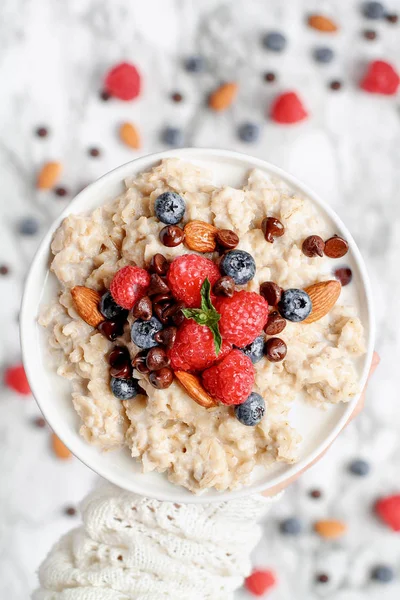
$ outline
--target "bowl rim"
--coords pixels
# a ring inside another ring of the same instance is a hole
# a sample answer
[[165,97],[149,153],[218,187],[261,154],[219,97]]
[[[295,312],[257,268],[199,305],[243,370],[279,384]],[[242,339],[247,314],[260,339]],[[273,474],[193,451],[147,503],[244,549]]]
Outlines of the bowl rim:
[[161,492],[156,495],[151,492],[144,494],[141,485],[135,485],[135,480],[125,481],[123,477],[103,467],[101,459],[92,461],[81,457],[72,436],[68,435],[67,430],[60,431],[53,424],[47,413],[45,400],[41,398],[40,381],[40,374],[35,371],[30,359],[30,329],[33,317],[37,320],[37,305],[33,309],[30,299],[35,281],[35,270],[38,265],[47,259],[52,236],[64,218],[69,214],[79,212],[71,209],[78,207],[86,195],[90,195],[95,187],[100,187],[109,181],[118,179],[122,182],[131,170],[136,173],[150,168],[164,158],[173,158],[199,160],[203,159],[224,158],[248,164],[250,168],[260,168],[272,175],[278,177],[309,198],[328,215],[346,237],[361,277],[361,284],[364,289],[369,336],[363,371],[360,380],[360,390],[364,388],[367,380],[373,354],[375,339],[375,324],[370,280],[363,258],[350,232],[335,211],[316,193],[295,177],[284,170],[264,160],[247,154],[224,149],[198,148],[181,148],[152,153],[138,157],[111,170],[79,192],[49,227],[36,252],[30,266],[25,282],[20,311],[20,337],[23,362],[32,393],[44,416],[52,429],[61,440],[79,460],[100,476],[125,490],[155,498],[161,501],[178,501],[198,504],[224,501],[266,491],[282,484],[296,475],[311,463],[330,446],[347,422],[359,399],[361,392],[347,404],[342,415],[328,436],[306,456],[290,467],[290,472],[278,474],[267,484],[253,484],[231,491],[220,492],[214,498],[207,495],[183,495],[180,486],[175,486],[177,493]]

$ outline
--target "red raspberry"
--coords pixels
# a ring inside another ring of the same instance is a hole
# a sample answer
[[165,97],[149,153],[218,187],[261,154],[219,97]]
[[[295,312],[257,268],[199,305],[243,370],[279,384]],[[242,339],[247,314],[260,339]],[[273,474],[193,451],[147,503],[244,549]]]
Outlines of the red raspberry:
[[226,405],[233,405],[242,404],[247,398],[251,392],[254,383],[255,375],[255,371],[250,358],[243,354],[240,350],[234,349],[220,362],[216,365],[209,368],[202,373],[202,378],[204,386],[210,395]]
[[176,299],[183,301],[190,308],[200,307],[201,301],[200,289],[205,279],[208,278],[212,287],[216,281],[220,278],[220,273],[218,268],[214,262],[204,257],[194,254],[185,254],[174,259],[169,268],[167,276],[169,287]]
[[132,100],[140,94],[141,81],[140,83],[140,75],[135,66],[129,63],[123,62],[113,67],[107,74],[105,80],[105,90],[111,95],[119,99],[127,101]]
[[277,580],[275,575],[272,571],[268,570],[259,570],[255,569],[249,577],[245,581],[245,586],[248,591],[252,594],[256,596],[263,596],[265,592],[275,586]]
[[394,495],[381,498],[376,502],[375,507],[375,512],[392,530],[397,532],[400,531],[400,494],[396,494],[398,495]]
[[216,299],[214,304],[216,309],[220,314],[221,318],[218,324],[220,331],[222,337],[231,343],[240,348],[244,347],[253,341],[262,331],[268,319],[268,304],[262,296],[254,292],[240,291],[234,293],[232,297],[220,297]]
[[4,381],[7,386],[20,394],[25,395],[30,395],[31,393],[30,387],[27,379],[23,365],[19,364],[12,367],[7,368],[4,375]]
[[399,76],[393,67],[385,61],[378,60],[376,61],[372,61],[368,66],[367,71],[360,83],[360,87],[367,92],[388,95],[394,95],[398,88],[400,81]]
[[285,124],[291,124],[296,123],[306,118],[308,114],[296,92],[287,92],[278,96],[274,101],[271,108],[270,115],[272,120],[278,123]]
[[110,284],[110,292],[115,302],[120,306],[126,309],[130,310],[139,299],[145,295],[150,284],[150,276],[146,270],[138,267],[126,266],[119,270],[115,275]]
[[217,358],[215,353],[214,338],[209,328],[205,326],[197,324],[194,320],[188,319],[179,327],[173,347],[169,350],[168,355],[170,359],[173,370],[196,371],[201,371],[211,366],[216,362],[224,358],[231,351],[231,344],[224,340]]

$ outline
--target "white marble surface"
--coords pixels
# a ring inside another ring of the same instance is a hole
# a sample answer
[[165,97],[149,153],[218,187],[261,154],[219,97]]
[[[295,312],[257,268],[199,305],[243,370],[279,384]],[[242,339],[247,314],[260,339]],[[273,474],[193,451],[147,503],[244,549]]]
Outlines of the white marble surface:
[[[42,233],[69,200],[35,191],[33,183],[38,168],[46,159],[61,160],[64,166],[62,182],[73,195],[81,186],[133,156],[162,148],[158,132],[166,123],[184,127],[187,145],[229,147],[263,157],[298,175],[331,203],[352,231],[366,259],[372,277],[378,325],[377,347],[383,360],[368,392],[367,410],[346,431],[324,459],[291,489],[265,525],[265,536],[255,556],[255,564],[276,569],[280,583],[268,596],[271,600],[312,600],[324,597],[334,600],[394,600],[400,598],[400,535],[386,530],[370,514],[375,496],[400,490],[400,404],[398,400],[398,359],[400,355],[399,275],[400,235],[400,118],[398,98],[368,96],[354,85],[364,62],[380,56],[400,65],[400,25],[373,22],[380,39],[368,43],[359,34],[366,25],[354,0],[123,0],[2,0],[0,7],[0,163],[1,183],[0,262],[10,266],[10,276],[1,278],[1,363],[3,367],[19,358],[17,315],[24,275],[40,236],[22,240],[16,233],[17,219],[30,213],[40,219]],[[31,418],[39,414],[33,399],[22,399],[2,388],[0,399],[0,599],[25,600],[36,583],[35,570],[54,540],[77,521],[62,514],[64,506],[77,503],[96,477],[76,460],[64,464],[55,459],[49,449],[49,431],[32,427]],[[142,97],[133,103],[103,102],[98,98],[102,75],[112,63],[126,58],[136,63],[143,75]],[[312,117],[300,125],[285,129],[266,120],[264,114],[274,94],[288,87],[300,91]],[[241,84],[237,104],[224,115],[211,114],[203,105],[205,95],[219,81],[233,78]],[[346,519],[350,533],[339,543],[323,543],[310,532],[312,521],[322,516]],[[342,27],[333,39],[306,29],[303,15],[318,8],[334,15]],[[283,55],[270,55],[259,46],[260,33],[274,26],[285,31],[291,42]],[[118,124],[127,119],[139,124],[144,146],[137,154],[121,146],[116,135]],[[213,66],[208,74],[190,75],[181,70],[181,58],[192,52],[204,52]],[[235,128],[244,118],[258,121],[263,129],[260,141],[252,147],[237,141]],[[298,514],[305,521],[306,533],[296,539],[283,539],[276,528],[279,518]],[[396,568],[397,581],[385,587],[368,582],[369,565],[384,561]],[[329,66],[316,66],[309,57],[312,46],[326,42],[337,50],[336,60]],[[372,474],[361,482],[345,472],[349,459],[361,456],[372,461]],[[332,78],[344,79],[344,90],[332,93],[325,84]],[[260,74],[266,70],[276,70],[279,80],[273,84],[264,83]],[[47,139],[38,139],[32,132],[42,123],[52,131]],[[315,586],[315,572],[331,574],[330,584]],[[178,89],[184,96],[184,103],[172,104],[168,95]],[[323,500],[311,500],[307,492],[316,486],[323,491]],[[90,158],[86,152],[89,145],[102,148],[101,158]],[[390,9],[400,11],[400,0],[386,0]]]

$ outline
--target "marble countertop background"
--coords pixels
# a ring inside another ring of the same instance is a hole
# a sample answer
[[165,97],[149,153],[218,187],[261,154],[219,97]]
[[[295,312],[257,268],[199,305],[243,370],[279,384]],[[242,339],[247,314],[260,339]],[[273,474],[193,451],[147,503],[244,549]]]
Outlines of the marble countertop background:
[[[356,0],[73,0],[2,0],[0,4],[0,177],[1,185],[0,264],[9,266],[9,274],[0,276],[1,302],[0,363],[3,369],[19,360],[18,309],[25,273],[42,233],[78,190],[105,172],[142,154],[164,148],[159,133],[167,124],[184,129],[185,145],[232,148],[265,158],[298,176],[329,201],[351,230],[368,264],[376,303],[377,347],[383,360],[368,390],[366,411],[344,433],[320,463],[290,489],[264,525],[266,533],[254,557],[255,565],[275,569],[280,582],[268,596],[271,600],[397,600],[400,596],[400,536],[383,527],[372,515],[371,507],[377,496],[400,491],[400,407],[398,385],[400,349],[400,323],[398,301],[400,294],[400,98],[369,95],[357,89],[357,81],[365,63],[377,57],[387,59],[400,68],[400,25],[363,20]],[[31,421],[40,414],[33,400],[19,397],[3,387],[0,391],[0,599],[26,600],[37,582],[36,568],[59,535],[78,523],[78,517],[65,515],[65,508],[76,505],[97,478],[76,459],[62,463],[51,454],[48,429],[35,427]],[[135,102],[102,101],[99,96],[103,75],[111,65],[126,58],[136,64],[143,76],[143,94]],[[273,97],[287,88],[299,91],[311,117],[299,126],[281,127],[264,118]],[[237,80],[241,88],[236,104],[224,114],[210,113],[203,99],[222,80]],[[66,197],[35,190],[35,175],[46,160],[60,160],[64,167],[61,184],[69,191]],[[335,544],[321,541],[311,532],[312,522],[319,517],[341,518],[349,524],[349,534]],[[306,28],[305,14],[317,10],[333,15],[340,25],[338,35],[328,37]],[[140,130],[144,146],[136,152],[121,145],[116,132],[122,121],[133,121]],[[282,55],[264,51],[259,40],[263,32],[276,28],[285,32],[290,43]],[[237,139],[237,126],[246,119],[259,123],[263,132],[257,144],[245,144]],[[281,537],[277,523],[288,516],[300,516],[306,532],[296,538]],[[369,581],[370,567],[380,562],[395,568],[396,580],[387,586]],[[193,53],[201,53],[209,60],[209,71],[197,75],[185,73],[181,59]],[[317,65],[309,56],[315,44],[327,44],[335,50],[335,60],[329,65]],[[371,462],[371,475],[362,479],[349,475],[347,466],[350,460],[361,457]],[[17,233],[20,218],[34,215],[40,222],[40,234],[27,238]],[[367,42],[360,33],[365,27],[378,31],[378,39]],[[333,78],[343,81],[342,91],[331,91],[328,84]],[[275,71],[276,83],[263,82],[264,71]],[[400,12],[400,0],[387,0],[388,10]],[[33,134],[39,125],[50,129],[46,139]],[[316,584],[315,577],[322,572],[330,576],[328,584]],[[183,97],[181,104],[173,103],[169,95],[177,90]],[[90,146],[101,150],[99,158],[89,157]],[[323,492],[320,500],[310,498],[312,488]],[[248,598],[245,592],[239,592],[238,599]]]

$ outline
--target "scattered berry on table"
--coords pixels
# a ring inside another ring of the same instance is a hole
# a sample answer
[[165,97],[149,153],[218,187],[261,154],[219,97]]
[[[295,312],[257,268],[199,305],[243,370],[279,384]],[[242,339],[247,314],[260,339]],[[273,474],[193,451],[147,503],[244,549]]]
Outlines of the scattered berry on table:
[[371,467],[370,462],[369,464],[366,460],[358,459],[357,460],[353,460],[349,465],[348,467],[350,472],[355,475],[362,477],[366,476],[370,473]]
[[42,138],[47,137],[49,132],[47,128],[43,126],[39,127],[38,127],[35,132],[37,136]]
[[237,285],[242,285],[247,283],[255,277],[256,267],[254,259],[248,252],[241,250],[233,250],[226,253],[221,260],[220,265],[221,272],[225,275],[232,277]]
[[100,156],[101,153],[99,149],[95,147],[90,147],[92,148],[89,148],[88,152],[90,156],[95,158]]
[[231,345],[228,341],[224,340],[218,356],[216,355],[213,334],[207,326],[200,325],[191,319],[187,319],[178,329],[173,347],[169,350],[168,355],[170,359],[173,370],[194,371],[201,371],[213,365],[216,361],[224,358],[231,351]]
[[376,40],[378,36],[377,32],[376,31],[367,29],[362,32],[363,37],[368,40],[371,41]]
[[392,13],[388,14],[387,13],[385,17],[388,22],[394,24],[398,23],[399,19],[399,18],[398,14]]
[[184,215],[186,207],[185,200],[178,194],[174,192],[164,192],[156,198],[154,206],[155,214],[160,221],[168,225],[175,225],[181,221]]
[[282,124],[293,124],[304,120],[308,115],[298,95],[294,92],[286,92],[276,97],[270,109],[270,116],[273,121]]
[[259,139],[260,133],[260,129],[258,125],[254,123],[247,122],[242,124],[238,127],[238,136],[240,140],[246,143],[250,143],[255,142]]
[[248,292],[243,290],[234,293],[232,297],[218,297],[214,303],[216,309],[221,316],[218,324],[222,337],[239,348],[243,348],[254,341],[256,337],[260,335],[268,319],[268,304],[263,297],[254,292]]
[[155,334],[162,329],[162,323],[154,316],[148,321],[136,320],[133,324],[131,330],[131,338],[134,343],[140,348],[144,349],[148,349],[157,346],[157,343],[154,337]]
[[287,40],[284,34],[280,32],[276,31],[272,31],[265,34],[262,39],[262,43],[265,48],[271,51],[276,52],[280,52],[284,50],[287,44]]
[[245,402],[235,407],[235,415],[238,420],[244,425],[249,426],[254,426],[258,424],[262,419],[265,413],[265,404],[264,400],[258,393],[252,392],[246,400]]
[[128,101],[134,99],[140,94],[141,84],[140,74],[134,65],[126,62],[123,62],[113,67],[106,75],[104,89],[112,96],[124,101]]
[[368,66],[365,74],[360,83],[360,87],[366,92],[386,95],[393,95],[396,93],[399,86],[400,80],[399,76],[393,66],[387,62],[381,60],[377,60],[371,62]]
[[5,276],[9,274],[9,270],[10,271],[8,266],[3,264],[4,265],[0,265],[0,275]]
[[282,361],[285,357],[287,353],[287,347],[285,343],[282,339],[276,337],[272,337],[265,342],[264,349],[264,353],[267,359],[271,362],[278,362]]
[[104,90],[103,89],[100,93],[100,98],[101,100],[106,102],[111,99],[112,96],[111,95],[108,91]]
[[22,395],[30,395],[31,391],[29,385],[24,368],[22,364],[18,364],[7,368],[4,374],[4,382],[7,387],[18,393]]
[[393,581],[395,577],[394,569],[390,566],[386,565],[377,565],[372,569],[371,574],[372,579],[381,583],[389,583]]
[[68,190],[64,187],[56,187],[54,191],[55,194],[60,197],[64,197],[68,194]]
[[262,596],[269,590],[275,586],[277,582],[275,574],[270,570],[263,570],[255,569],[250,576],[246,578],[245,583],[245,588],[252,594],[256,596]]
[[320,47],[316,47],[313,51],[313,56],[316,61],[317,62],[326,64],[331,62],[334,58],[334,51],[329,47],[322,46]]
[[329,577],[327,574],[323,573],[316,575],[316,580],[318,583],[322,583],[324,584],[329,582]]
[[310,497],[314,499],[320,499],[322,496],[323,495],[321,491],[317,489],[314,489],[309,492]]
[[400,531],[400,494],[396,494],[390,496],[379,498],[375,505],[375,511],[382,521],[387,525],[394,531]]
[[204,71],[206,65],[204,57],[200,55],[192,55],[194,56],[187,57],[184,62],[184,66],[187,71],[193,73],[198,73]]
[[352,272],[350,268],[348,267],[340,267],[335,270],[334,273],[335,278],[340,282],[342,286],[346,286],[347,285],[351,282],[352,278]]
[[375,20],[384,18],[385,14],[385,9],[382,3],[377,1],[365,1],[362,5],[362,13],[366,18]]
[[130,310],[139,299],[145,295],[150,284],[150,275],[146,270],[139,267],[127,266],[119,270],[114,276],[110,285],[110,290],[113,300],[121,307],[125,309]]
[[64,509],[64,511],[65,515],[70,516],[76,516],[77,512],[76,508],[72,506],[69,506]]
[[291,535],[295,536],[299,535],[302,531],[303,527],[301,522],[297,517],[293,517],[285,519],[281,522],[279,527],[281,532],[286,535]]
[[276,79],[276,74],[273,72],[265,72],[263,76],[264,81],[270,83],[274,82]]
[[38,233],[39,229],[39,223],[37,219],[33,217],[24,217],[19,221],[18,226],[18,230],[21,235],[28,236],[32,236]]
[[286,319],[293,322],[300,322],[307,318],[311,312],[312,308],[312,303],[308,294],[303,290],[294,288],[286,290],[282,293],[281,299],[278,306],[280,314]]
[[161,134],[161,138],[162,142],[169,146],[178,147],[183,145],[184,139],[183,132],[180,128],[168,126],[162,130]]
[[202,373],[202,379],[204,387],[212,397],[227,405],[235,405],[243,403],[248,397],[251,392],[254,382],[255,374],[253,365],[249,357],[245,356],[241,351],[234,349],[220,362],[216,365],[209,368]]
[[220,277],[220,273],[216,264],[211,260],[195,254],[185,254],[174,259],[169,268],[167,275],[167,279],[169,287],[175,298],[183,302],[190,308],[200,307],[201,301],[201,295],[200,293],[201,287],[206,278],[208,278],[212,287]]
[[175,93],[171,94],[171,100],[174,102],[178,103],[182,102],[183,98],[182,94],[178,92],[173,92]]
[[329,84],[330,89],[334,91],[337,91],[341,89],[342,87],[342,82],[338,80],[332,80]]
[[143,391],[139,384],[138,380],[133,378],[127,379],[123,379],[111,377],[110,386],[111,390],[115,397],[121,400],[126,400],[131,399],[135,397],[139,394],[143,394]]
[[257,363],[261,360],[263,356],[264,340],[263,336],[258,336],[249,344],[244,347],[239,348],[245,355],[249,357],[253,364]]
[[103,295],[100,301],[99,308],[102,315],[107,319],[120,319],[127,318],[128,314],[128,310],[123,308],[115,302],[112,296],[110,291],[106,291]]
[[35,417],[32,421],[33,425],[36,427],[41,429],[46,427],[47,424],[45,419],[42,417]]

